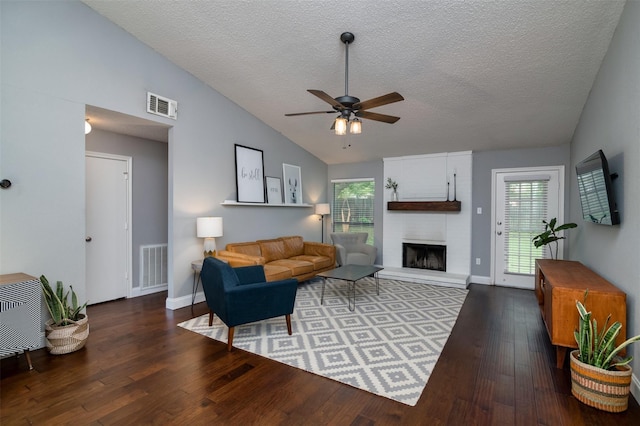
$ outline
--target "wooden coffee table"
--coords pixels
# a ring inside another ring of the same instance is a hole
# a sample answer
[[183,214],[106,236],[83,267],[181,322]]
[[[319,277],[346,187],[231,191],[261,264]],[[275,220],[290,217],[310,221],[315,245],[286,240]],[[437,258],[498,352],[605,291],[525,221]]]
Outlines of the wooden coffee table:
[[[330,270],[319,273],[316,275],[323,278],[323,282],[321,300],[321,304],[323,304],[325,286],[327,277],[328,278],[343,280],[348,282],[348,296],[349,310],[352,311],[355,309],[355,284],[358,280],[372,275],[375,279],[376,285],[376,294],[379,295],[379,287],[378,272],[384,268],[371,265],[353,265],[349,264]],[[351,302],[353,299],[353,306]]]

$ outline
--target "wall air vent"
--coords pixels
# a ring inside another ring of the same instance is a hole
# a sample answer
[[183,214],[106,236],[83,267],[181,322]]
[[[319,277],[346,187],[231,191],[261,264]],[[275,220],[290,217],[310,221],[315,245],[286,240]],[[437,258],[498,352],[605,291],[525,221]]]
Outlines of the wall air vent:
[[147,92],[147,112],[149,113],[158,115],[177,120],[177,108],[178,110],[177,101],[173,100],[159,96],[150,92]]

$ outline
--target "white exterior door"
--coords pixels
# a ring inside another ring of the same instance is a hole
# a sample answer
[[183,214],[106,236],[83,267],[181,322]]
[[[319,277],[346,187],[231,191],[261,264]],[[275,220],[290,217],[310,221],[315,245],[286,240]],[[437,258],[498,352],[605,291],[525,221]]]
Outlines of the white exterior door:
[[[528,289],[534,289],[535,259],[549,257],[545,247],[536,249],[531,239],[544,230],[543,220],[547,221],[555,217],[562,221],[563,214],[564,180],[564,166],[553,166],[555,167],[493,170],[492,247],[492,271],[493,283],[497,285]],[[562,249],[560,244],[558,257],[561,257]]]
[[131,158],[107,154],[86,152],[86,278],[87,300],[91,304],[127,297],[130,286],[131,233],[129,227],[131,214],[130,205],[130,182]]

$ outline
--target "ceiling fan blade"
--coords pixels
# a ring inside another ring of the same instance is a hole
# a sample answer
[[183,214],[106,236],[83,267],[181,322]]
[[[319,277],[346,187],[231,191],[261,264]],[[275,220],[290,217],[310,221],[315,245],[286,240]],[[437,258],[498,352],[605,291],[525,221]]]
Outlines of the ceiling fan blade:
[[392,124],[398,121],[400,117],[393,116],[366,111],[359,111],[354,114],[358,117],[387,123]]
[[308,89],[308,92],[318,97],[331,105],[335,108],[341,111],[341,110],[345,109],[345,106],[340,103],[324,92],[324,91],[312,89]]
[[378,97],[353,104],[353,108],[357,110],[357,109],[364,110],[373,108],[392,103],[404,100],[403,96],[396,92],[394,92]]
[[284,115],[286,116],[295,116],[306,115],[317,114],[334,113],[335,115],[336,111],[334,110],[330,111],[320,111],[310,112],[292,113],[288,113]]

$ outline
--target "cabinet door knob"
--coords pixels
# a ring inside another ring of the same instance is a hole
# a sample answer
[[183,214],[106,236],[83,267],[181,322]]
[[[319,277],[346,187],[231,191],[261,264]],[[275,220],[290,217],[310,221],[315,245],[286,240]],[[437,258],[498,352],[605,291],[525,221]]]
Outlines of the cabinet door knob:
[[502,235],[502,232],[501,231],[497,231],[497,235]]
[[92,238],[90,237],[86,237],[85,240],[87,242],[91,242],[92,240]]

